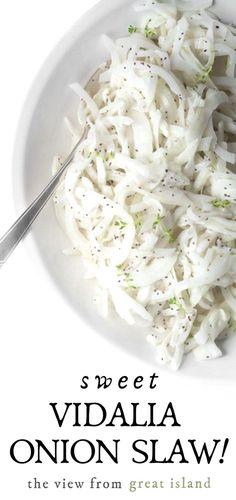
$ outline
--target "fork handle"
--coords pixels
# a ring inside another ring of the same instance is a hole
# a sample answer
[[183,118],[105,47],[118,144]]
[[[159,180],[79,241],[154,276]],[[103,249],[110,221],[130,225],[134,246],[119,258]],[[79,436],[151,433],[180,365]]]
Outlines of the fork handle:
[[59,182],[64,172],[68,166],[74,158],[76,150],[83,138],[85,134],[83,136],[77,143],[58,171],[53,177],[49,183],[37,197],[9,229],[5,234],[0,240],[0,266],[4,264],[13,251],[26,233],[53,193]]

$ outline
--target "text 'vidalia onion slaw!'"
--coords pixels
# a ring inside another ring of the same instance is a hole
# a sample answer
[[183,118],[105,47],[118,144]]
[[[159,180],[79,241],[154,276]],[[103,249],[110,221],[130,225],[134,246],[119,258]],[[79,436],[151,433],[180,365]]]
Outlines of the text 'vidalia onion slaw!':
[[[208,9],[212,0],[161,2],[146,0],[133,7],[140,12],[140,26],[128,26],[128,35],[115,41],[103,35],[110,62],[100,74],[98,90],[92,97],[77,83],[70,85],[79,97],[78,128],[66,120],[75,140],[89,123],[89,133],[78,148],[75,159],[69,168],[54,197],[57,216],[71,242],[71,247],[66,253],[82,256],[87,269],[87,278],[97,280],[96,299],[106,318],[112,310],[131,325],[142,325],[155,349],[158,362],[178,369],[185,353],[193,352],[197,360],[217,358],[222,354],[217,341],[236,331],[236,176],[235,172],[236,156],[236,28],[221,23]],[[54,162],[54,172],[58,168],[59,162],[57,157]]]

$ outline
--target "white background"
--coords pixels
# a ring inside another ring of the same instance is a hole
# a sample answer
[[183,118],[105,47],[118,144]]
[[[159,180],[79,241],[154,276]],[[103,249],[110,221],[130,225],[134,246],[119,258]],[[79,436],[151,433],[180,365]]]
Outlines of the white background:
[[[144,499],[153,498],[192,498],[217,499],[223,495],[230,500],[234,499],[236,490],[234,477],[235,463],[235,384],[222,381],[190,379],[179,374],[169,374],[156,367],[156,371],[160,376],[156,390],[149,390],[147,380],[155,370],[113,346],[84,324],[66,303],[43,272],[39,271],[22,243],[0,273],[1,365],[1,380],[0,495],[4,500],[74,498],[129,498],[133,496]],[[82,13],[96,2],[91,0],[82,3],[78,0],[20,0],[9,0],[1,5],[0,28],[0,58],[1,62],[0,99],[1,154],[0,209],[0,232],[4,232],[15,218],[15,212],[12,191],[12,172],[11,168],[14,139],[19,115],[31,83],[45,59],[61,37]],[[110,411],[120,399],[128,409],[130,401],[143,403],[143,416],[148,401],[157,402],[160,421],[169,400],[173,402],[181,428],[151,429],[110,429],[99,428],[83,434],[83,430],[73,428],[72,414],[59,431],[48,402],[68,402],[101,401]],[[53,465],[48,461],[43,465],[15,465],[8,455],[11,442],[21,438],[32,440],[41,439],[49,444],[51,439],[69,439],[73,442],[84,436],[92,441],[99,438],[108,443],[113,439],[122,439],[120,465],[113,465],[108,459],[104,465]],[[160,452],[160,459],[171,453],[171,446],[180,436],[185,450],[189,450],[187,439],[205,440],[230,438],[230,443],[223,466],[215,460],[212,465],[196,465],[190,452],[185,452],[191,463],[187,465],[132,465],[130,445],[134,439],[159,439],[164,451]],[[118,492],[107,490],[94,491],[85,489],[80,492],[74,490],[29,490],[26,482],[37,476],[38,480],[50,481],[62,479],[88,481],[93,475],[104,481],[122,481],[123,489]],[[184,476],[190,480],[199,480],[211,477],[212,488],[208,490],[140,490],[135,493],[129,493],[128,486],[130,480],[165,480],[167,485],[170,477],[178,479]],[[96,390],[93,378],[96,374],[112,376],[114,381],[113,387],[104,392]],[[129,375],[129,389],[120,392],[115,384],[120,375]],[[132,381],[136,375],[144,375],[145,387],[139,391],[132,389]],[[85,392],[79,388],[82,375],[88,375],[91,380],[90,388]]]

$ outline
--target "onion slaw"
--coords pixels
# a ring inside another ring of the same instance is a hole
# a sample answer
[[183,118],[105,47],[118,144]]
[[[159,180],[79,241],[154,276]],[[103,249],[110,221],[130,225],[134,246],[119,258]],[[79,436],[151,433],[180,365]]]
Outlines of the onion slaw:
[[[91,97],[76,81],[70,88],[79,96],[78,129],[73,127],[67,117],[66,123],[76,140],[80,130],[89,124],[89,134],[78,148],[75,158],[53,198],[57,215],[72,245],[65,253],[82,256],[87,269],[87,279],[96,279],[99,308],[106,318],[113,310],[130,325],[142,325],[156,351],[157,362],[179,368],[185,354],[192,350],[197,360],[216,358],[222,355],[217,340],[236,331],[236,177],[235,173],[236,151],[236,29],[221,22],[207,9],[213,4],[210,0],[168,2],[146,1],[135,3],[135,9],[140,12],[140,26],[128,26],[128,35],[114,41],[102,35],[111,63],[101,72],[98,91]],[[57,170],[59,163],[55,158],[53,169]]]

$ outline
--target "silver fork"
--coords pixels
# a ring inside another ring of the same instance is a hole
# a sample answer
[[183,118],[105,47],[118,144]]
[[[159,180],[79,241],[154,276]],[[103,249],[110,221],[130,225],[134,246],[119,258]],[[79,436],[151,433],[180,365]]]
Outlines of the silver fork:
[[[22,214],[3,236],[0,240],[0,266],[4,264],[7,260],[18,244],[25,235],[45,205],[52,195],[69,165],[73,160],[77,149],[81,142],[86,138],[89,128],[90,127],[86,127],[81,137],[63,163],[61,167],[58,171],[52,178],[45,188]],[[103,65],[97,69],[86,84],[85,88],[90,94],[94,94],[99,75],[104,68],[105,65]]]

